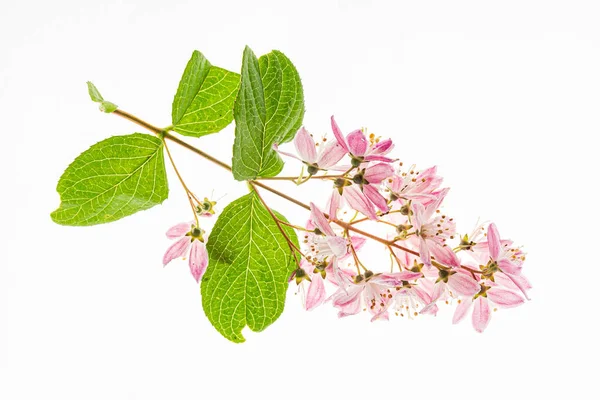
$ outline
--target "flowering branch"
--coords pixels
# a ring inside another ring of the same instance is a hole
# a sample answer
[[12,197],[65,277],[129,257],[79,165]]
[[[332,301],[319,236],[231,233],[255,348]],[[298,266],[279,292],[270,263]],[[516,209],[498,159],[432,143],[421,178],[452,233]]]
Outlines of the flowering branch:
[[[88,83],[90,95],[104,112],[116,114],[154,133],[116,136],[98,143],[79,156],[64,173],[57,188],[61,196],[61,206],[51,215],[55,222],[66,225],[91,225],[113,221],[161,203],[168,195],[164,153],[169,160],[192,208],[193,222],[180,222],[167,231],[167,238],[175,240],[163,256],[163,266],[186,256],[192,275],[201,285],[204,312],[219,332],[234,342],[244,341],[241,331],[245,325],[258,332],[274,321],[282,313],[288,277],[295,280],[307,311],[329,301],[337,310],[339,318],[357,314],[366,308],[374,320],[387,320],[390,313],[412,316],[438,313],[438,303],[457,302],[453,322],[460,322],[472,307],[471,320],[476,331],[483,332],[497,307],[510,308],[524,303],[531,286],[521,271],[526,255],[509,240],[501,238],[494,223],[478,225],[470,234],[457,235],[455,220],[440,212],[447,192],[435,167],[417,171],[390,156],[394,143],[359,128],[344,135],[333,117],[330,124],[334,138],[315,137],[301,124],[304,113],[303,90],[295,67],[281,52],[273,51],[258,59],[249,48],[245,49],[241,75],[211,65],[200,52],[194,52],[187,66],[173,102],[172,125],[161,129],[105,101],[93,84]],[[214,216],[216,201],[196,196],[184,180],[168,147],[171,141],[230,172],[235,180],[246,181],[251,191],[223,208],[210,234],[204,230],[201,218]],[[198,137],[220,131],[234,119],[237,125],[231,166],[181,139],[178,135]],[[308,205],[264,182],[283,181],[305,184],[313,180],[331,183],[329,200],[324,210],[312,202]],[[311,213],[304,226],[295,225],[269,206],[261,194],[263,189]],[[369,240],[390,253],[391,272],[377,271],[361,249]],[[279,176],[286,158],[299,161],[303,167],[299,176]],[[386,233],[380,236],[357,226],[370,221]],[[286,142],[293,142],[295,153],[285,148]]]

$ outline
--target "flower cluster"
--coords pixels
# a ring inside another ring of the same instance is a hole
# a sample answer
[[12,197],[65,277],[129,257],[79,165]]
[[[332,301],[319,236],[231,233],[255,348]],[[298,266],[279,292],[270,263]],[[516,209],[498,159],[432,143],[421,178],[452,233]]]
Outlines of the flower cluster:
[[[304,252],[299,266],[292,277],[298,283],[307,311],[327,302],[337,308],[339,317],[354,315],[366,309],[372,316],[372,320],[388,320],[391,311],[397,315],[412,317],[421,314],[437,314],[439,302],[458,304],[452,321],[457,324],[471,312],[472,325],[480,333],[488,326],[493,310],[518,306],[523,303],[531,286],[521,272],[525,254],[509,240],[502,239],[494,223],[478,225],[471,234],[457,235],[455,220],[439,211],[449,188],[441,188],[442,180],[435,167],[419,171],[412,167],[405,169],[401,163],[388,156],[394,144],[359,129],[344,135],[332,116],[331,123],[335,140],[316,143],[306,129],[300,128],[294,140],[297,155],[277,150],[282,154],[303,161],[310,176],[331,181],[331,195],[324,211],[312,203],[310,216],[303,233]],[[367,239],[381,243],[382,251],[389,251],[392,262],[389,272],[375,271],[361,257],[360,249]],[[376,222],[389,229],[386,237],[379,237],[358,228],[366,221]],[[349,221],[339,215],[352,215]],[[327,287],[333,292],[327,295]],[[340,213],[341,209],[352,212]]]
[[[444,188],[436,167],[418,170],[413,166],[405,169],[403,164],[389,155],[394,146],[390,139],[382,139],[359,129],[344,135],[333,117],[331,123],[334,139],[316,141],[304,127],[300,128],[293,141],[297,154],[283,151],[273,146],[280,154],[297,159],[303,163],[309,176],[288,178],[301,185],[314,178],[331,183],[328,203],[322,208],[310,202],[310,215],[304,227],[294,226],[303,239],[301,249],[289,242],[298,264],[290,279],[297,283],[305,308],[311,310],[323,304],[330,304],[337,309],[339,318],[368,311],[372,321],[389,319],[390,313],[411,318],[421,314],[437,315],[439,303],[457,304],[452,323],[458,323],[470,313],[473,326],[477,332],[483,332],[489,323],[493,310],[518,306],[523,303],[531,286],[521,272],[525,254],[509,240],[501,238],[495,224],[480,224],[469,234],[457,235],[455,220],[439,210],[449,190]],[[198,217],[209,217],[214,214],[215,202],[205,198],[202,202],[189,192],[190,201],[195,211],[195,221],[176,225],[167,232],[167,237],[178,240],[168,249],[163,259],[164,266],[176,258],[188,257],[191,274],[198,282],[206,270],[208,263],[205,231],[200,228]],[[369,259],[363,260],[361,250],[370,240],[390,255],[390,266],[387,272],[370,269]],[[361,224],[370,222],[386,229],[384,236],[365,231]]]

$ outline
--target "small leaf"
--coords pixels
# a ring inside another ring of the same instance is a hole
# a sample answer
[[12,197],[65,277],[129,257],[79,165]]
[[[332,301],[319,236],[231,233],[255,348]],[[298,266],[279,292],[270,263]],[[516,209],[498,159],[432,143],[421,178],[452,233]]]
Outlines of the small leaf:
[[118,107],[118,106],[113,103],[106,101],[102,101],[100,105],[100,110],[106,113],[111,113],[115,111]]
[[[279,317],[283,310],[289,277],[295,268],[294,260],[287,242],[274,221],[255,193],[251,192],[229,204],[223,211],[211,232],[207,246],[209,257],[209,266],[201,284],[203,310],[214,327],[226,338],[234,342],[246,341],[240,332],[246,325],[253,331],[262,331]],[[297,235],[290,227],[284,227],[286,233],[298,247]],[[276,214],[280,219],[285,220],[281,215]]]
[[89,94],[92,101],[97,102],[101,102],[104,100],[103,98],[96,87],[92,82],[88,81],[87,83],[88,89]]
[[233,105],[239,84],[239,74],[214,66],[198,51],[194,51],[185,69],[173,102],[172,111],[172,119],[173,129],[180,134],[196,137],[218,132],[231,123],[233,119]]
[[112,113],[119,107],[115,104],[104,100],[102,96],[96,87],[92,82],[88,81],[87,84],[88,88],[88,92],[92,101],[100,103],[99,110],[106,113]]
[[297,71],[289,59],[281,52],[275,51],[262,56],[258,60],[250,48],[246,46],[243,57],[240,89],[234,108],[234,116],[236,123],[232,168],[235,180],[243,180],[275,176],[282,170],[283,161],[272,148],[274,143],[279,144],[291,141],[302,123],[304,112],[303,88]]
[[57,190],[61,198],[61,206],[51,214],[53,221],[62,225],[85,226],[111,222],[162,203],[168,197],[168,188],[161,140],[151,135],[136,133],[129,135],[111,137],[95,144],[76,158],[62,175],[58,183]]

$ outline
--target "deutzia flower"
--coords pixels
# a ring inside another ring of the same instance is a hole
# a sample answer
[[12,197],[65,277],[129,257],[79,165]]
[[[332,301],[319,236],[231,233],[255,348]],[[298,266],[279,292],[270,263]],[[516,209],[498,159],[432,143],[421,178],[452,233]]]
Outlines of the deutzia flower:
[[187,223],[180,223],[172,227],[166,232],[166,236],[170,239],[179,239],[167,249],[163,257],[163,265],[165,266],[173,260],[188,255],[188,260],[190,271],[197,283],[204,273],[208,263],[208,257],[203,234],[206,232],[193,223]]

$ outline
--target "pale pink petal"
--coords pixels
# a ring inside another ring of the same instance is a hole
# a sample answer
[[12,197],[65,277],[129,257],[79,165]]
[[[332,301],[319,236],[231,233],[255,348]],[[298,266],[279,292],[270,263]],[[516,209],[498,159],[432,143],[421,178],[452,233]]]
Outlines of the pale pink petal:
[[189,263],[190,271],[193,276],[196,280],[198,282],[206,270],[208,263],[208,256],[206,248],[205,243],[195,240],[192,244],[189,259]]
[[282,151],[280,151],[277,144],[273,144],[273,149],[280,154],[296,159],[300,161],[305,161],[303,160],[295,154],[290,153]]
[[328,236],[336,236],[332,229],[329,223],[324,214],[315,204],[311,202],[310,204],[311,214],[311,220],[321,232]]
[[488,245],[490,256],[493,260],[497,260],[500,252],[501,243],[500,242],[500,237],[497,229],[494,223],[491,223],[488,227],[487,235]]
[[426,240],[421,237],[419,237],[419,251],[421,260],[426,266],[430,266],[431,264],[431,257],[429,247]]
[[345,256],[348,252],[348,244],[346,239],[338,236],[327,236],[326,240],[331,250],[336,257],[341,257]]
[[467,298],[461,300],[460,304],[457,307],[453,316],[453,318],[452,323],[455,324],[459,323],[467,314],[473,302],[471,297],[467,297]]
[[476,331],[481,333],[485,330],[489,323],[491,316],[488,300],[481,296],[474,300],[474,308],[472,316],[472,320],[473,326]]
[[294,139],[294,144],[297,151],[301,159],[311,164],[315,163],[317,158],[317,154],[314,140],[310,135],[308,131],[302,126],[298,131]]
[[432,303],[424,308],[418,313],[426,315],[432,315],[436,316],[439,309],[437,305],[438,304]]
[[368,146],[368,142],[362,130],[356,130],[347,135],[347,140],[349,151],[352,155],[360,157],[364,155],[366,150]]
[[391,165],[384,163],[380,163],[367,167],[364,174],[364,179],[366,179],[368,183],[372,184],[376,184],[380,183],[385,179],[393,175],[395,169]]
[[377,208],[383,212],[387,212],[389,209],[389,207],[386,200],[377,189],[377,188],[372,185],[367,185],[363,187],[363,193]]
[[530,282],[522,275],[514,275],[503,273],[497,273],[496,276],[496,282],[500,284],[509,288],[517,289],[521,291],[527,300],[531,300],[530,299],[527,294],[527,291],[532,288]]
[[378,218],[377,217],[374,209],[371,203],[355,184],[354,185],[344,188],[343,195],[350,207],[357,211],[358,211],[370,219],[374,220]]
[[384,156],[378,155],[368,155],[364,157],[364,160],[365,162],[370,161],[377,161],[390,163],[396,160]]
[[514,264],[509,260],[507,259],[502,259],[498,261],[498,265],[502,271],[509,274],[518,275],[521,273],[522,267]]
[[417,202],[412,204],[413,214],[411,219],[411,223],[416,231],[420,231],[424,221],[423,215],[425,211],[423,205]]
[[459,273],[455,273],[448,277],[448,285],[454,293],[457,293],[466,296],[472,296],[480,291],[480,287],[479,283],[468,274]]
[[166,236],[170,239],[174,239],[179,238],[183,236],[191,230],[191,224],[188,222],[183,222],[185,223],[180,223],[172,227],[166,232]]
[[446,286],[446,284],[442,282],[439,282],[434,285],[433,290],[430,301],[420,312],[420,313],[425,314],[429,314],[433,313],[431,312],[432,308],[436,306],[436,303],[441,297],[445,292]]
[[494,287],[488,290],[487,293],[488,298],[494,303],[502,307],[507,308],[515,307],[524,303],[524,301],[522,297],[515,293],[504,289]]
[[446,291],[446,284],[442,282],[439,282],[434,285],[432,293],[431,300],[432,303],[436,303],[442,296]]
[[448,192],[449,192],[449,188],[445,188],[434,194],[436,195],[436,199],[428,203],[422,216],[424,221],[428,221],[433,215],[440,206]]
[[340,310],[338,314],[339,317],[356,314],[360,312],[361,304],[361,294],[364,289],[364,286],[355,285],[350,287],[347,291],[340,289],[332,296],[332,305]]
[[329,200],[329,218],[330,220],[337,219],[337,210],[339,209],[341,197],[337,188],[333,188],[332,194]]
[[375,144],[372,148],[370,152],[370,154],[380,154],[378,155],[386,154],[392,150],[394,146],[391,139],[388,138]]
[[360,236],[351,236],[351,238],[350,239],[355,250],[355,251],[359,251],[367,241],[368,240],[364,237]]
[[[335,142],[329,142],[325,147],[321,153],[320,153],[316,162],[319,168],[324,169],[328,169],[338,163],[343,157],[347,152],[339,143]],[[348,169],[349,168],[345,168],[344,171]]]
[[401,286],[403,281],[412,281],[422,277],[421,272],[403,271],[402,272],[392,273],[383,273],[372,278],[370,281],[371,282],[386,286]]
[[191,243],[191,241],[189,237],[184,236],[179,240],[170,246],[167,250],[163,257],[163,265],[167,265],[171,260],[181,257],[185,254],[189,247]]
[[334,118],[332,115],[331,120],[331,124],[333,133],[338,143],[343,147],[346,152],[349,152],[349,149],[345,139],[341,131]]
[[438,262],[447,266],[454,267],[460,267],[460,262],[456,254],[449,246],[439,246],[434,244],[430,247],[430,251]]
[[309,311],[313,309],[319,305],[323,303],[326,293],[324,284],[323,279],[319,276],[315,275],[310,283],[306,294],[305,305],[306,310]]

